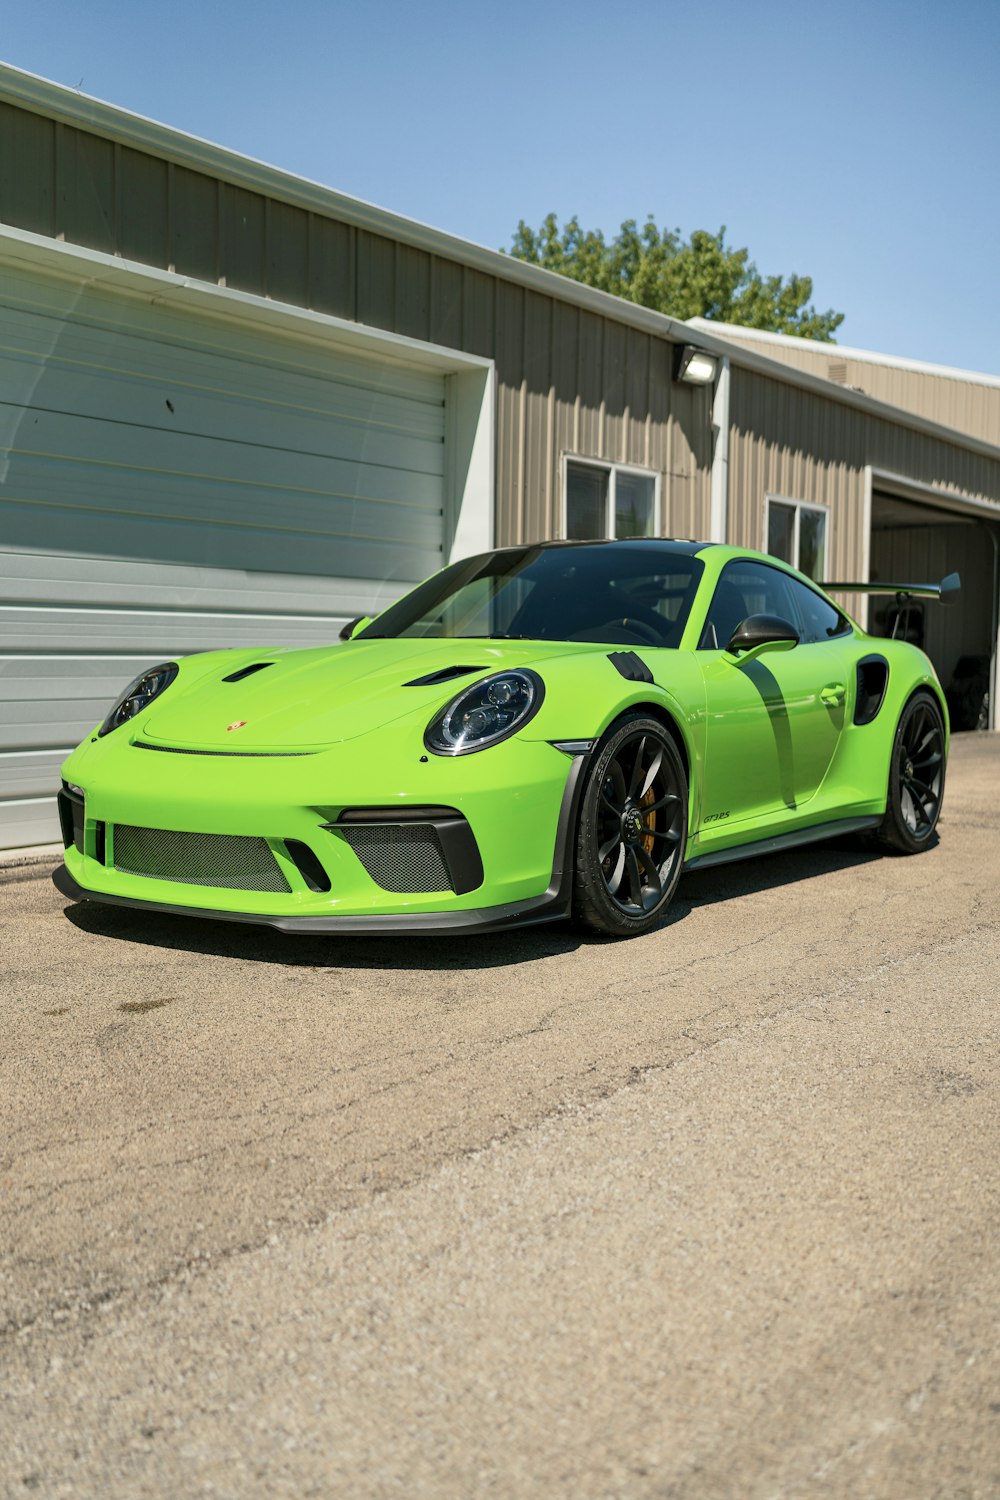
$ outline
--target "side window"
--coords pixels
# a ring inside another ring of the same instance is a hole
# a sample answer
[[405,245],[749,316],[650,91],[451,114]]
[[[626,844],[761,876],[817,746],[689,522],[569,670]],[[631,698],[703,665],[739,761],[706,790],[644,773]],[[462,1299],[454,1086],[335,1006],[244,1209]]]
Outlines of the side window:
[[800,637],[803,643],[821,642],[843,634],[850,629],[849,622],[836,608],[811,589],[792,578],[787,581],[795,602],[798,616],[796,621],[800,629]]
[[775,568],[752,562],[735,561],[727,565],[720,576],[699,645],[699,649],[724,649],[737,626],[750,615],[769,614],[798,625],[799,619],[792,593],[793,580]]

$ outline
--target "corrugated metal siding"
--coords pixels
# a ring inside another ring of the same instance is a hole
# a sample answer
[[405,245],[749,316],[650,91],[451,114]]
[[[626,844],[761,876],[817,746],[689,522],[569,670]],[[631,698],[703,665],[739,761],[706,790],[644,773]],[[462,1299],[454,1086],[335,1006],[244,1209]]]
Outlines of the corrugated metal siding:
[[[794,387],[734,368],[731,372],[731,427],[729,473],[729,540],[738,545],[760,547],[763,541],[764,501],[769,493],[831,506],[829,569],[836,574],[858,573],[863,561],[864,457],[854,457],[846,420],[855,415],[845,408],[807,396],[804,408],[798,400],[803,394]],[[789,425],[795,421],[812,423],[807,432]],[[794,445],[787,443],[790,431],[797,433]]]
[[802,340],[784,343],[759,340],[728,326],[718,330],[723,336],[789,366],[863,392],[869,396],[996,445],[1000,446],[1000,386],[900,367],[873,359],[857,359],[835,345],[825,345]]
[[[711,390],[702,387],[684,386],[669,383],[670,372],[668,368],[661,371],[657,394],[662,399],[665,393],[672,404],[673,419],[667,427],[661,427],[661,442],[665,437],[668,447],[666,463],[671,497],[670,529],[673,534],[700,540],[708,535],[712,447],[711,408]],[[670,348],[664,347],[654,352],[657,361],[671,356]],[[655,403],[653,409],[654,423],[659,419]]]
[[565,452],[650,467],[662,475],[666,530],[679,534],[706,535],[711,440],[708,393],[675,386],[671,379],[671,344],[621,324],[402,243],[223,181],[11,105],[0,102],[0,221],[164,269],[494,359],[497,367],[496,536],[498,544],[557,535],[561,522],[560,463]]
[[[0,218],[16,225],[178,272],[493,358],[498,366],[496,540],[503,543],[557,534],[561,521],[560,464],[565,453],[648,466],[662,474],[666,531],[703,536],[707,529],[711,455],[710,394],[671,382],[671,345],[613,320],[429,253],[8,104],[0,104]],[[826,500],[834,510],[834,564],[856,567],[861,553],[863,472],[865,462],[971,494],[996,495],[992,462],[755,374],[733,370],[734,433],[730,475],[731,540],[759,544],[765,492]],[[964,426],[976,399],[991,403],[996,392],[952,381],[933,381],[957,402],[944,418]],[[768,345],[768,352],[804,369],[827,373],[839,350]],[[871,364],[865,371],[893,384],[871,394],[909,402],[903,384],[929,389],[927,377]],[[939,390],[928,413],[941,419]],[[998,436],[992,417],[985,436]]]
[[828,378],[831,365],[843,364],[844,357],[839,347],[802,339],[783,344],[755,337],[752,330],[744,330],[732,324],[712,326],[712,331],[723,337],[769,358],[774,358],[781,363],[807,372],[822,378]]
[[831,510],[829,569],[833,574],[860,576],[864,554],[864,473],[865,465],[952,493],[995,503],[1000,517],[1000,462],[807,392],[791,385],[734,367],[732,371],[729,493],[730,540],[739,545],[761,546],[765,496],[769,493],[828,505]]
[[1000,388],[864,362],[847,360],[847,382],[879,399],[1000,446]]
[[707,533],[709,474],[711,459],[710,394],[674,385],[671,378],[671,345],[586,311],[498,282],[496,356],[499,382],[497,492],[507,500],[498,510],[498,543],[505,544],[562,534],[561,470],[563,455],[570,454],[648,468],[662,475],[664,532],[702,537]]

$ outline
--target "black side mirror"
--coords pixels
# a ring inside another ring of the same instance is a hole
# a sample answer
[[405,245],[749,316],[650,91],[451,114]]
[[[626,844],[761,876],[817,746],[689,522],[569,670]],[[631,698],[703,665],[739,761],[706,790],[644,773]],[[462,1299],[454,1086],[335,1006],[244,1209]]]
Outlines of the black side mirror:
[[356,616],[346,622],[341,628],[339,632],[339,640],[346,641],[350,639],[354,630],[366,616]]
[[799,636],[794,626],[782,618],[764,614],[749,616],[737,626],[726,648],[730,654],[758,652],[764,649],[788,650],[799,644]]

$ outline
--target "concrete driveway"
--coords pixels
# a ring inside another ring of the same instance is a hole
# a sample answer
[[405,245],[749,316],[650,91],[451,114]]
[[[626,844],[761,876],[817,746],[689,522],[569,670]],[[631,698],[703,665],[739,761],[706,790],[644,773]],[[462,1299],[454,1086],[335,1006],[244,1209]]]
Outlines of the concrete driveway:
[[617,1497],[976,1500],[1000,1496],[998,997],[1000,993],[1000,738],[981,734],[956,741],[939,847],[908,860],[833,845],[686,878],[668,927],[628,944],[587,940],[561,928],[473,940],[307,940],[63,902],[41,866],[0,871],[0,1491],[15,1496],[240,1496]]

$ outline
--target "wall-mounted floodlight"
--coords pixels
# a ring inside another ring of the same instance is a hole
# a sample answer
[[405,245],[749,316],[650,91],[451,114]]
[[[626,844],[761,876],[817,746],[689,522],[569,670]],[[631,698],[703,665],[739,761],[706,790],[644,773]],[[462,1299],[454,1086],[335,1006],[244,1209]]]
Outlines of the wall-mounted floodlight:
[[711,385],[715,380],[719,364],[719,357],[691,345],[678,346],[675,357],[674,380],[695,385]]

